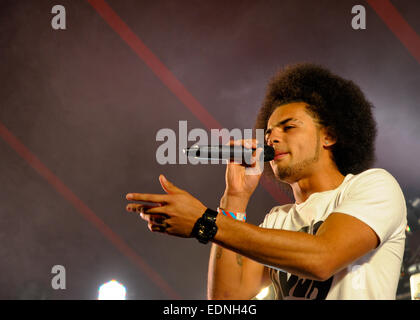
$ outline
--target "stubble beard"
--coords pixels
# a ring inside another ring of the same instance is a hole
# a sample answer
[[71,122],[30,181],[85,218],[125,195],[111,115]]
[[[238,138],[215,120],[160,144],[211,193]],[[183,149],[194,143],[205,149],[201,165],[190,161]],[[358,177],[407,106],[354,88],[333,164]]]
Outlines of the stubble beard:
[[281,167],[277,166],[277,171],[276,169],[274,173],[276,177],[283,182],[290,183],[288,184],[298,181],[304,177],[306,172],[308,168],[319,160],[320,152],[319,148],[320,144],[318,131],[317,133],[317,139],[316,146],[314,151],[314,155],[303,160],[299,162],[285,167]]

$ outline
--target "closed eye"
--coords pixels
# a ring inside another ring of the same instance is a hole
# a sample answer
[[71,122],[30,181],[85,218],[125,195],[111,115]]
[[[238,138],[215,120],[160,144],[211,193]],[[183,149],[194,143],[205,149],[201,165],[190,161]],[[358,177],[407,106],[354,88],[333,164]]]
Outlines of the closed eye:
[[[271,134],[272,130],[273,129],[267,129],[265,133],[265,141],[267,141],[270,134]],[[284,126],[283,129],[284,133],[285,132],[291,129],[295,128],[297,127],[291,126]]]

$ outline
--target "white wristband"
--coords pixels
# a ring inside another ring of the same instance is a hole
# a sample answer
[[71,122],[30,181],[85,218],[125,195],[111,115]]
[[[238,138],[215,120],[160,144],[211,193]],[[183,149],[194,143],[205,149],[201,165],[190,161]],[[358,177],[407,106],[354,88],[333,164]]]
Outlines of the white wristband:
[[245,222],[246,220],[246,212],[243,213],[239,212],[233,212],[225,210],[219,207],[217,209],[218,213],[222,214],[229,217],[233,218],[237,220]]

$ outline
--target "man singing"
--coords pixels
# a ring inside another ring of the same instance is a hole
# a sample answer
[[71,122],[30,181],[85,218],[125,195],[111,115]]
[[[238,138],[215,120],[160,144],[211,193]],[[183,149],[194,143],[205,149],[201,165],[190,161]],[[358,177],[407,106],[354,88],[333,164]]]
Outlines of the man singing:
[[[263,288],[272,282],[277,299],[395,299],[405,243],[406,211],[405,199],[397,181],[384,169],[370,169],[374,159],[374,146],[376,127],[371,106],[357,85],[334,74],[321,66],[310,64],[300,64],[284,68],[270,81],[265,100],[256,121],[256,128],[265,130],[265,143],[275,149],[275,157],[269,164],[276,179],[288,184],[293,192],[295,203],[273,207],[259,227],[245,222],[247,204],[258,184],[261,174],[248,175],[244,165],[232,162],[227,165],[225,191],[217,211],[207,207],[187,192],[176,187],[162,175],[158,178],[167,195],[130,193],[126,196],[128,200],[153,202],[158,205],[153,207],[131,202],[126,210],[140,212],[141,217],[147,221],[150,230],[180,237],[194,237],[203,243],[212,242],[208,278],[208,299],[251,299]],[[253,140],[235,142],[256,148],[258,143]]]

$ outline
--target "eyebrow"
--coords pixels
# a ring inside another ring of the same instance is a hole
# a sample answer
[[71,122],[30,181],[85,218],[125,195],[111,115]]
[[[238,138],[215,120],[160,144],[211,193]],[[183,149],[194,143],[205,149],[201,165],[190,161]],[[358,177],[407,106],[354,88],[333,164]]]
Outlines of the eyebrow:
[[295,118],[288,118],[284,120],[282,120],[278,122],[272,127],[266,129],[266,135],[267,133],[267,132],[271,132],[272,128],[281,126],[287,123],[287,122],[294,121],[298,122],[303,123],[302,121]]

